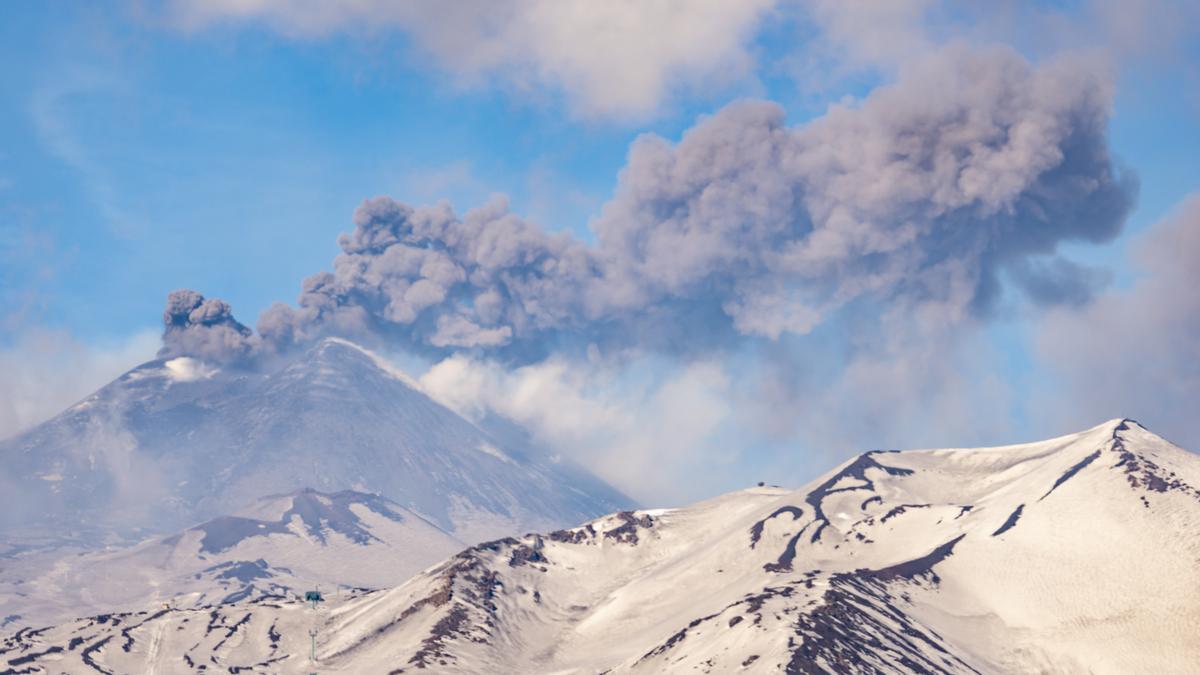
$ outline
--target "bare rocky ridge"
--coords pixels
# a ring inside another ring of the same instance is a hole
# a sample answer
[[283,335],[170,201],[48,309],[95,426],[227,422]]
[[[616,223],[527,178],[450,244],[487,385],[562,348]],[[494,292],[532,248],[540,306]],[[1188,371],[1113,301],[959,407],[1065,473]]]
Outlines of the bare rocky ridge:
[[[1124,419],[1080,433],[1039,443],[998,448],[871,453],[850,461],[800,490],[756,487],[682,509],[621,512],[567,530],[490,542],[469,548],[399,586],[309,608],[292,599],[266,600],[152,614],[86,620],[10,635],[3,644],[0,662],[16,672],[186,672],[203,669],[231,672],[338,672],[722,673],[735,672],[860,673],[1187,672],[1200,658],[1194,628],[1200,621],[1200,543],[1192,535],[1200,525],[1200,459]],[[316,633],[317,663],[308,661],[310,630]]]

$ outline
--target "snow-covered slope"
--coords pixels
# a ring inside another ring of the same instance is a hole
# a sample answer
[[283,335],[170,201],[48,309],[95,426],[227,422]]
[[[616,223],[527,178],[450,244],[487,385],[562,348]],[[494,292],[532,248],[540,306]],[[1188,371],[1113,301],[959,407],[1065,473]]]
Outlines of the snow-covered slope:
[[[577,528],[477,545],[393,589],[309,608],[295,600],[246,602],[205,610],[167,610],[152,614],[100,617],[6,637],[0,663],[37,672],[188,672],[199,667],[246,672],[657,673],[670,672],[1193,673],[1200,660],[1200,537],[1200,459],[1126,420],[1117,420],[1082,433],[1033,444],[987,449],[867,453],[800,489],[753,488],[682,509],[617,513]],[[308,660],[314,633],[317,663]]]
[[566,525],[629,506],[628,499],[575,465],[499,439],[425,395],[407,378],[372,353],[344,340],[327,339],[271,372],[222,371],[186,357],[140,365],[59,416],[0,445],[0,487],[6,507],[0,515],[0,540],[30,542],[47,532],[85,542],[111,532],[138,539],[232,512],[266,493],[288,493],[306,486],[329,492],[348,489],[385,495],[467,542]]
[[240,514],[217,518],[168,537],[152,539],[135,546],[104,551],[86,551],[71,555],[33,553],[13,556],[0,568],[0,602],[11,631],[21,626],[41,625],[104,612],[137,610],[168,605],[179,608],[199,607],[260,597],[293,594],[320,586],[333,593],[338,587],[375,588],[393,587],[463,547],[462,543],[423,518],[380,496],[347,491],[328,494],[307,490],[264,498]]

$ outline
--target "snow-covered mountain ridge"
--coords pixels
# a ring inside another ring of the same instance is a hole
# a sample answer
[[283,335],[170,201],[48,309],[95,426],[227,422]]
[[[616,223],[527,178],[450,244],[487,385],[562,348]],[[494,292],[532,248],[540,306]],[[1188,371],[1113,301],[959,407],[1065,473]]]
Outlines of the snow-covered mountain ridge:
[[461,549],[464,544],[414,513],[382,497],[349,491],[326,494],[309,489],[263,498],[239,514],[219,517],[168,537],[154,538],[133,547],[68,554],[59,551],[11,557],[0,569],[0,603],[10,629],[72,619],[82,615],[160,607],[193,608],[268,596],[291,595],[317,587],[383,588],[398,585],[416,573]]
[[[1115,420],[1087,431],[1038,443],[987,449],[872,452],[853,459],[799,490],[756,487],[681,509],[621,512],[567,530],[488,542],[468,549],[395,588],[310,609],[293,600],[245,602],[215,608],[84,620],[6,637],[0,656],[11,667],[56,672],[189,672],[200,667],[250,672],[649,673],[673,672],[913,673],[1184,673],[1200,662],[1200,593],[1200,459],[1127,420]],[[316,632],[316,663],[309,661],[310,631]]]

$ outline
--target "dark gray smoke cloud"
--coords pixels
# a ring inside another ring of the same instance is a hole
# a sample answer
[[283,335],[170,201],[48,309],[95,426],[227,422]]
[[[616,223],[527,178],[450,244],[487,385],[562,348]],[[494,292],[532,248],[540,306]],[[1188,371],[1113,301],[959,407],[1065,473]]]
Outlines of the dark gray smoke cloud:
[[[275,304],[257,322],[264,350],[282,350],[322,335],[381,336],[428,350],[487,349],[526,359],[570,339],[678,345],[745,336],[771,337],[807,333],[844,307],[863,299],[921,311],[924,320],[952,322],[989,311],[1005,270],[1040,283],[1025,284],[1033,301],[1054,301],[1056,288],[1082,303],[1095,285],[1082,267],[1057,264],[1051,277],[1036,274],[1064,240],[1105,241],[1117,235],[1133,202],[1137,185],[1114,165],[1105,140],[1112,92],[1107,78],[1079,60],[1033,66],[1007,48],[974,49],[959,45],[941,50],[855,105],[836,106],[816,121],[790,128],[779,105],[756,101],[737,102],[696,124],[676,145],[650,134],[634,142],[614,196],[593,224],[598,243],[591,247],[567,235],[551,234],[509,212],[502,199],[458,216],[447,204],[414,208],[384,197],[365,201],[355,213],[355,231],[342,236],[332,270],[306,278],[296,307]],[[208,309],[189,295],[187,315],[169,310],[166,351],[226,358],[255,346],[223,305]]]
[[252,331],[234,318],[229,304],[219,299],[206,299],[200,293],[184,289],[169,293],[163,317],[165,328],[163,336],[163,346],[159,353],[160,357],[180,355],[198,355],[224,362],[236,362],[250,357],[256,343]]

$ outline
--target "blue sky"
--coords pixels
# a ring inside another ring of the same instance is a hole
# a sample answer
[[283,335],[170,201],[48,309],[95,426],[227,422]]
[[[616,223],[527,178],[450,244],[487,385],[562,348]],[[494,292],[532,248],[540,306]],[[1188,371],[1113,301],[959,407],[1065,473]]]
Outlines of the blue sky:
[[292,42],[254,28],[185,35],[149,27],[129,17],[60,4],[50,9],[26,5],[4,24],[3,172],[6,177],[5,208],[18,231],[30,230],[71,269],[36,287],[42,320],[86,339],[124,335],[133,327],[157,327],[165,293],[179,287],[196,287],[229,300],[241,315],[252,317],[272,302],[295,297],[301,277],[329,265],[339,233],[351,229],[350,213],[366,197],[385,194],[420,204],[447,198],[464,210],[496,192],[508,195],[515,209],[554,229],[570,229],[587,237],[586,221],[609,195],[631,139],[646,130],[674,134],[710,107],[692,105],[670,117],[636,124],[573,120],[554,102],[516,100],[497,92],[454,88],[440,74],[404,63],[402,37],[363,47],[348,39]]
[[[569,77],[526,68],[514,75],[502,61],[474,71],[445,54],[462,46],[415,38],[422,18],[326,16],[316,27],[291,15],[285,1],[278,13],[180,18],[174,4],[135,3],[108,10],[72,3],[6,3],[0,11],[0,346],[18,363],[31,335],[54,335],[81,351],[143,355],[147,343],[123,352],[121,345],[158,328],[166,293],[184,287],[225,299],[247,325],[274,301],[294,302],[302,278],[330,267],[339,233],[353,229],[351,214],[362,199],[383,194],[416,205],[448,199],[461,213],[499,192],[509,198],[512,211],[545,228],[593,242],[588,224],[612,196],[632,141],[650,132],[674,141],[698,120],[741,96],[779,101],[791,125],[820,117],[831,102],[862,97],[892,79],[913,47],[897,37],[895,50],[868,50],[826,13],[785,4],[729,22],[743,27],[729,61],[698,72],[669,69],[667,87],[648,103],[640,98],[615,111],[595,109],[595,91],[577,89]],[[1200,168],[1200,91],[1195,74],[1200,52],[1192,34],[1152,47],[1097,30],[1091,4],[1029,8],[1048,15],[1063,46],[1023,50],[1036,64],[1077,49],[1114,66],[1117,91],[1108,139],[1113,152],[1140,180],[1139,200],[1120,237],[1103,245],[1066,243],[1062,248],[1073,261],[1110,270],[1117,290],[1135,284],[1138,275],[1128,264],[1129,245],[1196,190]],[[1040,319],[1036,310],[1015,303],[985,325],[989,370],[1022,400],[1053,382],[1031,347]],[[952,24],[921,29],[932,11],[912,13],[895,31],[919,30],[925,41],[1003,42],[1013,33],[966,13]],[[0,436],[53,411],[115,368],[111,360],[51,394],[10,387],[8,395],[46,402],[45,408],[9,416]],[[946,442],[1012,440],[1055,429],[1019,404],[980,434],[946,433]],[[779,459],[795,438],[786,434],[735,460],[747,475]],[[817,333],[764,348],[804,350],[810,342],[842,340],[842,333]],[[65,378],[29,371],[20,385]],[[902,433],[896,443],[924,441],[935,434]],[[755,353],[764,347],[748,346],[726,364]],[[1074,22],[1087,39],[1061,28]],[[49,371],[50,359],[27,361]],[[737,436],[733,426],[713,435]]]

